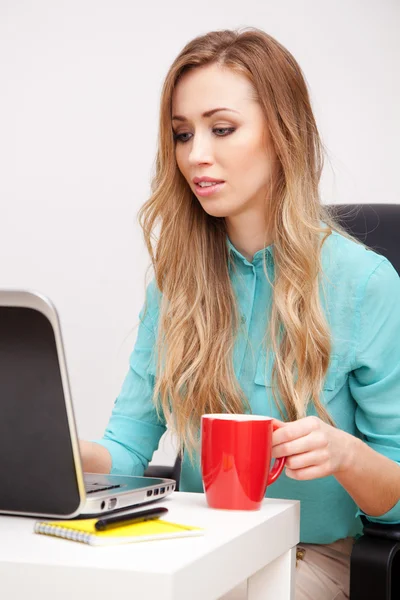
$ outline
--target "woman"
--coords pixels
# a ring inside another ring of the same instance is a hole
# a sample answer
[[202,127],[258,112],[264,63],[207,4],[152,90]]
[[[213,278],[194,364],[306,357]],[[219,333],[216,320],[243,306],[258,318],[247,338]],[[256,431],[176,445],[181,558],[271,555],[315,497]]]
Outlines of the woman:
[[[184,451],[180,490],[202,492],[198,448],[200,418],[203,413],[248,411],[274,417],[279,425],[273,439],[274,457],[288,456],[286,472],[268,491],[268,496],[301,499],[301,559],[297,571],[297,598],[348,598],[349,556],[361,513],[382,522],[400,522],[400,345],[399,277],[388,261],[342,233],[319,202],[318,186],[322,167],[321,144],[301,70],[289,52],[262,30],[215,31],[191,41],[176,58],[166,77],[161,97],[159,146],[152,195],[139,213],[156,278],[149,286],[129,370],[103,439],[82,444],[84,470],[142,475],[168,423],[175,430]],[[160,238],[152,244],[157,226]]]

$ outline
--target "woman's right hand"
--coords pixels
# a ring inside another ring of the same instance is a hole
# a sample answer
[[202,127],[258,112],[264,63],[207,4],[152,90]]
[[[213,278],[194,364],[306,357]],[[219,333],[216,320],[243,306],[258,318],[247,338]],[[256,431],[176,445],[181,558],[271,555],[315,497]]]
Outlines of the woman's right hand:
[[83,471],[89,473],[99,473],[106,474],[110,473],[112,462],[111,456],[108,450],[103,446],[94,442],[79,440],[79,444],[82,464]]

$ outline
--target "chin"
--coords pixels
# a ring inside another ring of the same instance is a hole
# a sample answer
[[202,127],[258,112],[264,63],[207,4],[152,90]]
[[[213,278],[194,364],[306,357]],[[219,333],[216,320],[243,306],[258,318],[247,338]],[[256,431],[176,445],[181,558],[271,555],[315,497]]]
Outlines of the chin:
[[203,209],[207,214],[213,217],[225,218],[231,216],[231,213],[235,211],[226,207],[226,204],[224,207],[224,203],[216,201],[217,202],[209,202],[204,203],[200,202]]
[[223,210],[209,210],[204,209],[206,213],[210,216],[218,218],[224,218],[230,215],[225,211]]
[[218,207],[214,206],[214,207],[209,206],[205,207],[203,206],[204,211],[209,215],[213,217],[220,218],[232,218],[241,215],[243,211],[239,209],[235,209],[231,208],[231,209],[224,207]]

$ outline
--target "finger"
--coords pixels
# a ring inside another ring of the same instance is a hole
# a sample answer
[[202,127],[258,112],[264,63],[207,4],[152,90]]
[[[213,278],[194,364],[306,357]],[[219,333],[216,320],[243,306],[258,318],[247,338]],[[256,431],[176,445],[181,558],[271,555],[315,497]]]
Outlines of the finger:
[[274,429],[275,428],[279,428],[283,427],[287,425],[288,424],[278,419],[274,418],[272,420]]
[[303,481],[316,479],[325,477],[331,475],[331,474],[325,463],[323,465],[313,466],[302,469],[293,469],[285,468],[285,474],[290,478]]
[[319,449],[311,452],[307,452],[288,457],[286,461],[286,467],[292,470],[299,470],[314,466],[318,466],[325,462],[329,461],[329,456],[327,452],[323,450]]
[[278,445],[307,435],[313,431],[320,429],[321,421],[316,417],[306,417],[293,422],[287,423],[275,431],[273,437],[273,445]]
[[316,449],[321,445],[318,439],[315,439],[315,435],[309,433],[308,435],[301,437],[289,442],[285,442],[277,445],[273,445],[272,452],[272,457],[274,458],[287,457],[312,451]]

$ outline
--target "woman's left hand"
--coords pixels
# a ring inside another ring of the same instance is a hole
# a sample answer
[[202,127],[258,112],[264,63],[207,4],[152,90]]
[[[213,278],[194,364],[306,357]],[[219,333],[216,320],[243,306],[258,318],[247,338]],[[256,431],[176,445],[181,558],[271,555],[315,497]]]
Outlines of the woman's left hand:
[[354,456],[356,446],[354,442],[357,438],[343,431],[325,423],[317,417],[309,416],[287,424],[274,418],[274,423],[278,428],[274,431],[272,441],[272,454],[273,458],[287,457],[285,471],[287,476],[297,480],[309,480],[334,475],[348,468]]

